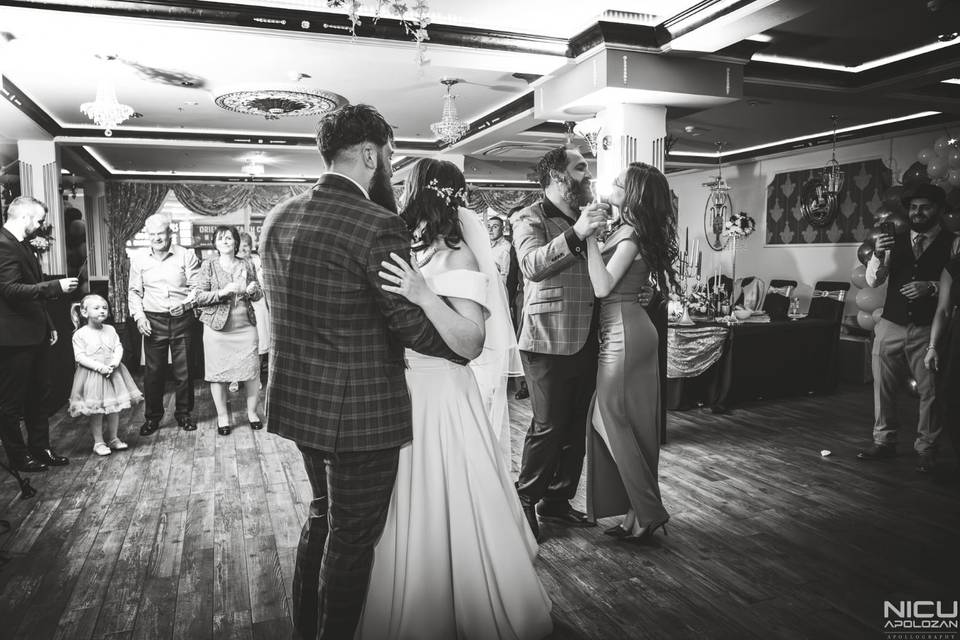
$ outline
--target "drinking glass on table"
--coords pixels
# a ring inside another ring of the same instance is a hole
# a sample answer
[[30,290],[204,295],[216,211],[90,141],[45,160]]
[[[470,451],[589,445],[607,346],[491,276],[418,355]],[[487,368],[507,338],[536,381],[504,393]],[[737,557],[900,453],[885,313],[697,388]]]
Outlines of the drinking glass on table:
[[787,316],[792,320],[796,320],[801,318],[802,314],[800,311],[800,303],[798,297],[794,296],[791,300]]

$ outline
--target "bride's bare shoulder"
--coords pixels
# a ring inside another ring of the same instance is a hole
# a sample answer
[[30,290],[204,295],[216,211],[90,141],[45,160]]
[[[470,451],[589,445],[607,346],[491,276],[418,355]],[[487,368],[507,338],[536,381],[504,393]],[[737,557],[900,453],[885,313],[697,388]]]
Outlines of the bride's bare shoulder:
[[479,271],[479,265],[475,255],[466,243],[460,242],[453,248],[443,252],[445,264],[448,269],[463,269],[475,271]]

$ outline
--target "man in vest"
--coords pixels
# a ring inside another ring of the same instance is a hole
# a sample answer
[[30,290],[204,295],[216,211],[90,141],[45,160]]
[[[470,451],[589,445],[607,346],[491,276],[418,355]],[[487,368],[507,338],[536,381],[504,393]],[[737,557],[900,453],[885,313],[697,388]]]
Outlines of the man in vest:
[[932,320],[937,303],[939,277],[951,255],[953,235],[939,226],[946,193],[937,186],[922,183],[903,198],[909,219],[910,233],[896,236],[884,234],[877,236],[875,253],[868,262],[866,277],[868,286],[878,286],[889,279],[882,317],[876,326],[872,356],[875,414],[872,447],[859,453],[858,458],[864,461],[895,457],[898,426],[897,393],[905,387],[909,374],[915,378],[920,399],[918,427],[914,448],[920,457],[916,471],[927,473],[932,470],[941,427],[935,397],[935,374],[922,365],[928,347]]

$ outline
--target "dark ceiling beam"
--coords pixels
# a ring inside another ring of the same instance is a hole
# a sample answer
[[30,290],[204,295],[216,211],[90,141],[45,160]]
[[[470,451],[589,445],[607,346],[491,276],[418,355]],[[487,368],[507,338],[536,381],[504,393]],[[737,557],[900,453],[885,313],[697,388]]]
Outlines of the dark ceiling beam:
[[[24,8],[144,19],[165,20],[190,23],[339,36],[350,39],[350,19],[346,14],[303,10],[182,0],[178,2],[111,0],[89,0],[81,5],[64,2],[46,2],[38,0],[8,0],[3,5]],[[428,26],[429,44],[488,49],[529,54],[567,56],[568,39],[562,38],[432,23]],[[361,23],[355,28],[357,37],[412,43],[412,39],[401,21],[393,18],[383,17],[376,21],[371,17],[361,16]]]
[[744,68],[744,84],[760,84],[844,92],[887,91],[894,89],[909,89],[933,83],[960,72],[960,46],[941,49],[858,73],[828,70],[767,62],[749,61]]
[[[752,4],[755,0],[739,0],[717,12],[710,12],[709,9],[715,5],[719,4],[722,0],[705,0],[696,4],[684,11],[667,19],[656,28],[667,35],[660,35],[665,40],[660,44],[665,44],[671,40],[696,30],[707,25],[714,20],[728,14],[739,10]],[[678,28],[677,26],[685,21],[690,21],[684,27]]]
[[[852,141],[882,135],[887,135],[910,131],[918,128],[939,125],[956,124],[957,117],[950,114],[942,113],[937,115],[845,132],[836,134],[838,142]],[[805,150],[818,146],[832,144],[832,134],[826,134],[819,137],[797,142],[783,143],[757,150],[740,153],[728,153],[723,155],[723,163],[732,163],[758,159],[768,156],[792,151]],[[672,156],[667,153],[666,162],[688,163],[692,161],[689,156]]]
[[601,21],[594,24],[570,39],[567,53],[568,57],[575,58],[599,46],[615,46],[648,49],[657,52],[662,44],[658,39],[656,27]]
[[[534,92],[530,91],[507,104],[471,122],[467,133],[458,143],[466,139],[479,134],[493,126],[534,109]],[[442,150],[451,146],[441,141],[435,144],[434,150]],[[404,147],[401,142],[399,148]]]
[[87,165],[83,168],[91,170],[99,179],[108,179],[113,177],[109,171],[91,154],[81,146],[63,145],[64,152],[73,157],[72,160],[82,165]]
[[960,73],[960,45],[941,49],[913,58],[893,63],[858,74],[861,87],[866,90],[905,90],[937,82]]
[[17,109],[32,120],[41,128],[53,137],[59,136],[62,130],[59,124],[22,91],[17,85],[4,76],[0,75],[0,87],[3,98],[7,100]]

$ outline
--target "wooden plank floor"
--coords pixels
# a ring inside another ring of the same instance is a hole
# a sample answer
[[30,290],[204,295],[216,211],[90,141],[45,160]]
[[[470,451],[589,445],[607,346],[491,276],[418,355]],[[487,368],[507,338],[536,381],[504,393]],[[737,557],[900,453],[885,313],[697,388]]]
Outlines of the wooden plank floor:
[[[668,535],[655,547],[629,546],[601,535],[602,528],[568,529],[547,525],[537,567],[553,601],[556,640],[625,638],[880,638],[883,599],[955,599],[959,593],[960,504],[955,460],[944,454],[941,473],[932,478],[916,474],[909,445],[898,460],[858,463],[854,453],[869,441],[872,408],[870,387],[856,387],[831,396],[753,403],[722,417],[696,411],[670,414],[669,441],[661,456],[662,490],[672,517]],[[152,438],[137,435],[141,413],[121,417],[122,433],[132,449],[102,459],[92,454],[85,422],[58,414],[51,430],[58,450],[73,459],[69,466],[30,476],[38,494],[22,501],[11,478],[0,477],[0,518],[11,520],[13,530],[0,536],[0,551],[12,559],[0,569],[0,638],[178,638],[287,638],[290,633],[290,596],[296,543],[311,493],[297,451],[291,442],[241,426],[229,437],[217,437],[209,392],[198,386],[198,432],[176,430],[169,396],[166,422]],[[529,404],[511,400],[515,470],[529,414]],[[231,394],[234,416],[244,417],[240,394]]]

